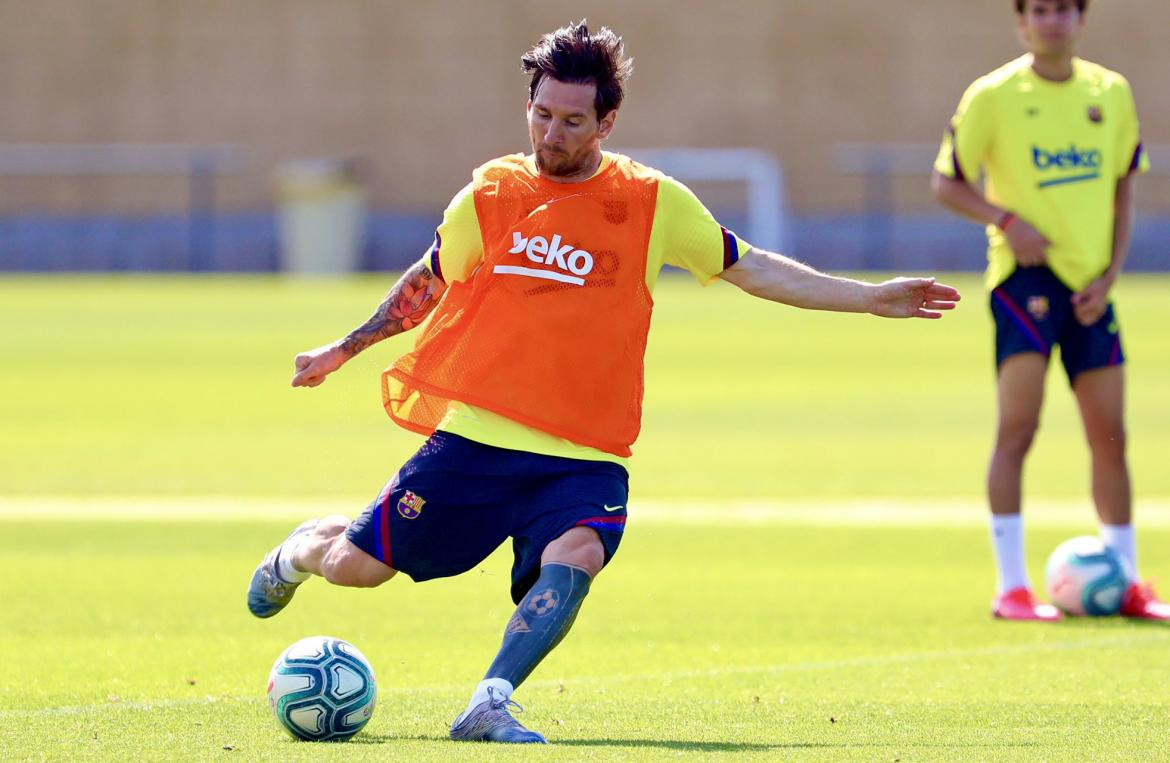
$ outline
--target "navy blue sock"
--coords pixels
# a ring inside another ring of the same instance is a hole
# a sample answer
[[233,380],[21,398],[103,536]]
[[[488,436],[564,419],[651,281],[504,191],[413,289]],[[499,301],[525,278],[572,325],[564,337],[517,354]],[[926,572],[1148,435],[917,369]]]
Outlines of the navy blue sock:
[[541,660],[560,642],[571,627],[590,585],[590,576],[581,568],[559,563],[550,563],[542,566],[540,576],[516,609],[506,628],[502,646],[484,678],[503,678],[516,687],[527,677]]

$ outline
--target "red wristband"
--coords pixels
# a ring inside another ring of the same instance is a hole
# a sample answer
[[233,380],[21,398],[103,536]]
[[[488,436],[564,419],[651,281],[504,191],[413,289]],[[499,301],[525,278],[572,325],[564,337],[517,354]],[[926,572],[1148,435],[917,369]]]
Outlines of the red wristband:
[[996,223],[996,227],[1005,232],[1009,226],[1018,219],[1018,215],[1006,210]]

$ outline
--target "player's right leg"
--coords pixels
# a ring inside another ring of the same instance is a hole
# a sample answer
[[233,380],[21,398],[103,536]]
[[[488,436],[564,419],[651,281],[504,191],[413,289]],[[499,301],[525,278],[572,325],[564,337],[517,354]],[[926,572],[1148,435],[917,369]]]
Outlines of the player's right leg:
[[499,493],[499,477],[489,469],[475,470],[484,456],[476,444],[440,432],[427,441],[404,465],[360,516],[351,521],[339,516],[304,523],[265,557],[254,573],[248,592],[249,609],[258,617],[271,617],[287,605],[299,584],[316,573],[334,584],[351,587],[375,587],[402,571],[416,581],[459,574],[485,559],[508,535],[494,512],[483,510]]
[[1038,429],[1049,357],[1058,329],[1049,308],[1060,299],[1053,289],[1055,280],[1045,268],[1019,269],[992,293],[991,306],[996,325],[997,393],[998,412],[995,442],[988,469],[986,486],[991,513],[991,531],[997,571],[997,592],[991,608],[994,617],[1015,620],[1058,620],[1060,615],[1055,608],[1035,602],[1026,568],[1021,510],[1023,465]]
[[312,532],[297,542],[290,554],[291,567],[308,574],[318,575],[335,585],[350,587],[375,587],[389,580],[396,571],[360,548],[348,538],[346,532],[352,523],[344,516],[333,516],[320,521]]
[[1039,353],[1030,352],[1016,354],[1007,358],[1000,367],[997,382],[998,415],[995,440],[987,475],[987,491],[992,514],[998,516],[1020,515],[1022,500],[1022,475],[1023,465],[1038,429],[1043,400],[1047,358]]
[[994,617],[1015,620],[1056,620],[1060,617],[1054,607],[1035,603],[1026,568],[1021,509],[1021,487],[1023,464],[1037,431],[1042,404],[1047,358],[1039,353],[1029,352],[1009,356],[1001,366],[997,385],[999,408],[996,439],[988,470],[987,488],[991,512],[991,530],[997,568],[997,592],[992,608]]
[[281,611],[291,600],[298,586],[313,575],[320,575],[333,584],[354,587],[373,587],[388,581],[396,571],[363,551],[347,538],[345,532],[351,523],[345,516],[335,515],[326,518],[309,520],[297,527],[284,541],[269,552],[257,567],[250,581],[247,598],[249,610],[257,617],[268,618]]

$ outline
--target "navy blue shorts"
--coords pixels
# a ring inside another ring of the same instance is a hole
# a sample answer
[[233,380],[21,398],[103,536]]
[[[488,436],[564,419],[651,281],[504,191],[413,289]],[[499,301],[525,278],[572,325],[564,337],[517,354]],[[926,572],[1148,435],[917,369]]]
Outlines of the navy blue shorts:
[[1098,322],[1085,327],[1076,320],[1071,302],[1072,291],[1045,266],[1016,269],[990,296],[991,309],[996,325],[996,358],[998,367],[1011,355],[1026,352],[1038,352],[1049,358],[1054,346],[1059,345],[1063,364],[1070,383],[1083,371],[1122,364],[1124,360],[1119,326],[1111,302]]
[[571,528],[584,525],[597,531],[604,546],[606,564],[619,547],[627,515],[628,473],[616,463],[556,457],[494,447],[445,432],[436,432],[399,470],[364,513],[350,524],[346,536],[359,548],[416,581],[458,575],[478,565],[509,537],[513,538],[512,599],[518,603],[540,575],[540,556],[547,545]]

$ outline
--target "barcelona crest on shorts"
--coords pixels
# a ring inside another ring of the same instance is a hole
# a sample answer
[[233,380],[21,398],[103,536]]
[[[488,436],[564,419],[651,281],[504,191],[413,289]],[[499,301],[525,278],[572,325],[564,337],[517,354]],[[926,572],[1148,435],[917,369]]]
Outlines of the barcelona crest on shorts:
[[419,516],[426,501],[424,499],[410,491],[406,491],[402,498],[399,500],[397,508],[400,515],[407,519],[414,519]]
[[1027,312],[1037,321],[1043,321],[1048,316],[1049,310],[1049,302],[1047,296],[1039,295],[1035,296],[1030,296],[1027,302]]

